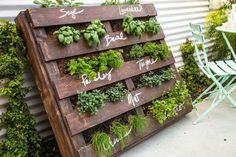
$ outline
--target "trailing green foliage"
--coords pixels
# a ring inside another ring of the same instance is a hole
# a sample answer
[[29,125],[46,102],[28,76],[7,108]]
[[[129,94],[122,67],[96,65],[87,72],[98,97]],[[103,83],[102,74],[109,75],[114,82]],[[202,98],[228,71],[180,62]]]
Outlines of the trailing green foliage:
[[102,73],[106,72],[109,68],[119,68],[122,66],[123,62],[122,55],[120,54],[124,51],[120,50],[118,51],[110,50],[109,51],[101,53],[98,57],[91,57],[93,58],[86,57],[75,59],[71,59],[68,64],[68,70],[70,73],[70,75],[77,75],[80,77],[83,75],[87,75],[90,80],[94,80],[97,74],[97,70],[98,71]]
[[91,22],[91,23],[86,29],[82,31],[85,39],[86,40],[89,47],[93,47],[91,46],[95,45],[97,46],[100,45],[100,40],[106,33],[105,28],[104,30],[104,26],[100,20],[94,20],[92,21]]
[[92,139],[92,145],[94,149],[98,154],[99,157],[110,157],[112,150],[111,142],[112,144],[112,142],[108,134],[107,134],[103,132],[95,132],[97,133],[93,134]]
[[128,91],[124,85],[122,84],[124,83],[117,83],[117,84],[109,88],[105,93],[107,97],[108,101],[115,102],[122,100],[127,93]]
[[25,96],[31,89],[27,87],[23,87],[23,72],[25,64],[25,59],[21,56],[22,54],[17,53],[19,49],[19,51],[24,52],[25,49],[23,41],[19,35],[16,28],[15,24],[11,23],[8,21],[2,21],[2,24],[0,26],[0,84],[1,82],[0,95],[5,96],[8,100],[7,111],[0,116],[1,127],[6,128],[6,139],[0,143],[0,156],[25,157],[41,157],[41,139],[34,127],[35,123],[35,119],[29,112],[27,104],[23,100]]
[[149,108],[150,113],[151,113],[156,120],[161,124],[165,121],[172,118],[177,115],[177,113],[176,108],[180,105],[184,103],[189,104],[191,104],[191,99],[189,96],[187,87],[185,83],[183,81],[182,83],[178,82],[177,82],[172,90],[163,96],[161,99],[152,101],[152,104]]
[[97,89],[94,90],[89,92],[78,92],[77,111],[78,110],[80,112],[87,112],[91,114],[92,115],[96,114],[96,113],[100,107],[104,104],[106,99],[106,95],[99,90],[95,90]]
[[121,122],[115,121],[113,122],[112,123],[110,129],[110,130],[118,139],[121,145],[121,149],[123,149],[125,146],[128,139],[127,136],[128,138],[127,134],[129,131],[129,126],[119,123]]
[[200,92],[202,87],[203,88],[209,85],[210,85],[211,81],[204,75],[202,75],[200,70],[198,66],[194,57],[194,47],[192,41],[188,40],[180,46],[180,50],[182,53],[183,61],[185,64],[183,67],[179,68],[179,71],[183,80],[185,81],[190,94],[194,94]]
[[80,2],[76,2],[73,0],[34,0],[34,4],[39,5],[43,8],[51,8],[66,7],[78,7],[82,4],[84,3]]
[[154,60],[158,61],[161,60],[165,60],[169,58],[170,56],[170,52],[168,46],[165,44],[158,44],[154,42],[147,42],[142,46],[141,44],[137,44],[132,47],[130,53],[128,54],[127,55],[128,58],[135,59],[137,60],[145,56],[149,56]]
[[118,5],[127,4],[125,5],[132,4],[139,4],[139,0],[125,0],[124,2],[120,2],[120,0],[106,0],[105,2],[100,5],[105,6],[114,5]]
[[[205,20],[205,35],[207,39],[211,39],[212,42],[213,40],[213,44],[210,48],[209,46],[209,51],[211,54],[212,60],[220,60],[225,59],[229,56],[230,52],[226,43],[221,33],[221,32],[216,30],[216,27],[220,26],[227,21],[227,16],[226,12],[228,12],[228,8],[224,8],[226,7],[224,6],[218,10],[210,11]],[[235,49],[235,41],[236,37],[235,33],[226,33],[227,37],[229,40],[234,49]]]
[[141,115],[130,115],[128,118],[129,125],[132,127],[132,131],[134,131],[136,133],[143,133],[147,125],[147,118]]
[[59,42],[63,44],[64,45],[68,45],[74,42],[78,42],[80,38],[80,31],[78,30],[76,30],[72,27],[68,26],[64,26],[62,27],[58,30],[53,33],[53,34],[57,36]]
[[149,20],[145,22],[145,28],[146,32],[149,32],[155,34],[159,32],[160,32],[160,24],[154,19],[156,18],[150,18]]
[[140,82],[141,83],[137,86],[141,87],[145,86],[147,87],[151,87],[160,86],[164,81],[168,81],[175,78],[175,76],[172,69],[170,68],[166,70],[163,70],[159,73],[161,74],[156,74],[153,72],[152,71],[147,74],[143,74],[140,78],[139,80]]
[[153,18],[150,18],[149,21],[143,22],[145,21],[135,20],[134,20],[132,15],[131,14],[127,14],[124,18],[122,23],[123,31],[130,35],[132,35],[136,36],[141,37],[144,32],[148,32],[156,34],[160,31],[160,26],[158,22]]

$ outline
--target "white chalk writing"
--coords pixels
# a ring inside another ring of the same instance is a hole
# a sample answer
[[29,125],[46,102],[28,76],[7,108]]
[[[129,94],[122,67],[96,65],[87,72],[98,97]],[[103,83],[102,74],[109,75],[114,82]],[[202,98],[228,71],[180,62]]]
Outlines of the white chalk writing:
[[106,48],[108,46],[113,42],[120,40],[126,40],[127,38],[128,37],[124,36],[123,32],[120,32],[120,34],[117,34],[114,36],[107,35],[104,37],[106,41]]
[[84,9],[80,10],[78,10],[75,8],[71,10],[65,10],[65,8],[61,9],[60,8],[60,12],[65,14],[62,15],[58,17],[61,18],[63,18],[67,16],[71,16],[73,18],[71,19],[76,19],[76,15],[81,13],[84,12]]
[[183,103],[179,105],[175,108],[176,111],[179,112],[184,109],[185,109],[184,103]]
[[92,83],[92,82],[96,82],[96,81],[108,79],[110,81],[112,79],[112,75],[111,74],[113,70],[113,67],[108,73],[104,73],[102,74],[99,72],[98,71],[96,78],[95,76],[94,80],[89,80],[87,75],[85,74],[82,75],[82,82],[84,86],[85,86]]
[[129,105],[133,105],[135,107],[136,106],[135,103],[139,102],[139,95],[143,94],[140,92],[138,93],[137,93],[133,96],[130,92],[128,95],[128,103]]
[[157,60],[152,59],[148,58],[150,59],[142,59],[136,62],[136,64],[139,64],[139,68],[141,72],[142,68],[146,68],[146,70],[148,70],[150,65],[151,65],[157,62]]
[[142,5],[135,6],[131,5],[132,6],[119,6],[119,11],[120,15],[123,15],[127,13],[137,12],[141,12],[143,8],[142,9]]

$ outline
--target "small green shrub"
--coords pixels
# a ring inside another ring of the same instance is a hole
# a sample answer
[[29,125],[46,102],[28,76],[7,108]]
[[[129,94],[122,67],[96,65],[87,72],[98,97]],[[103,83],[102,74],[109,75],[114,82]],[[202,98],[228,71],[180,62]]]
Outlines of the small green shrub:
[[122,100],[127,93],[128,92],[124,85],[122,84],[124,83],[118,83],[114,86],[109,88],[105,93],[107,97],[108,101],[115,102]]
[[160,24],[154,19],[156,18],[150,18],[149,20],[145,22],[145,28],[146,32],[150,32],[151,33],[156,34],[160,32]]
[[140,84],[137,86],[141,87],[145,86],[148,87],[152,87],[159,86],[163,83],[161,82],[172,80],[170,79],[174,79],[174,77],[175,77],[172,69],[170,68],[166,70],[162,70],[160,74],[156,74],[153,72],[152,71],[147,74],[143,74],[140,78],[140,80],[139,78]]
[[121,149],[123,149],[125,146],[128,139],[126,135],[129,131],[129,126],[124,125],[117,121],[113,121],[115,122],[112,122],[112,124],[110,128],[110,131],[118,138],[121,145]]
[[43,8],[51,8],[66,7],[78,7],[82,4],[84,3],[78,2],[74,2],[74,0],[34,0],[34,4],[39,5]]
[[144,51],[142,46],[138,44],[134,45],[133,45],[130,52],[127,56],[130,58],[138,60],[139,59],[145,56],[145,52],[144,54],[145,51]]
[[98,57],[94,57],[90,58],[88,57],[78,58],[77,60],[73,59],[70,60],[67,66],[68,66],[68,70],[71,76],[72,75],[77,75],[80,77],[85,74],[86,75],[87,75],[90,80],[94,80],[94,79],[97,75],[97,71],[101,72],[102,73],[106,72],[109,68],[119,68],[122,66],[123,62],[122,56],[121,54],[122,50],[118,51],[110,50],[109,51],[101,53]]
[[95,89],[95,90],[88,92],[78,92],[78,96],[77,107],[78,112],[87,112],[91,114],[92,115],[96,114],[96,113],[101,106],[105,103],[106,98],[105,94],[100,91]]
[[118,1],[120,0],[106,0],[103,4],[102,2],[102,6],[116,5],[129,4],[139,4],[139,0],[126,0],[123,2]]
[[160,124],[163,124],[164,121],[173,117],[177,115],[177,113],[175,109],[178,105],[177,103],[176,105],[175,98],[166,98],[168,99],[160,100],[153,100],[152,103],[152,107],[151,105],[149,109],[150,111],[150,112],[154,117]]
[[94,20],[92,21],[91,22],[91,23],[86,29],[82,31],[85,39],[86,40],[89,47],[93,47],[91,46],[95,45],[97,46],[100,45],[100,40],[106,33],[105,28],[104,30],[104,26],[100,20]]
[[95,132],[97,133],[93,134],[92,139],[92,145],[94,149],[98,154],[99,157],[110,157],[112,150],[111,142],[112,144],[112,142],[110,138],[106,133],[102,132]]
[[78,30],[76,30],[72,27],[68,26],[64,26],[62,27],[58,30],[53,33],[53,34],[57,36],[59,42],[63,44],[64,45],[68,45],[73,43],[74,42],[78,42],[80,38],[80,31]]
[[129,125],[132,127],[132,131],[134,131],[138,133],[143,133],[147,125],[147,118],[143,116],[139,115],[130,115],[128,118]]

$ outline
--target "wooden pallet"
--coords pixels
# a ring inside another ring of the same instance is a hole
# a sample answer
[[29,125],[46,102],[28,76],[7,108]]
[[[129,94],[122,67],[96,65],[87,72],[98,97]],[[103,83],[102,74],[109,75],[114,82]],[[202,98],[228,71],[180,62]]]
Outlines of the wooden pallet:
[[[135,60],[124,62],[122,67],[111,72],[112,79],[109,81],[106,79],[92,82],[85,86],[79,78],[67,75],[63,76],[60,71],[59,64],[60,60],[65,60],[69,58],[87,54],[93,54],[101,51],[133,45],[139,43],[144,43],[148,41],[157,41],[164,43],[164,35],[162,30],[156,35],[152,35],[145,33],[140,39],[136,37],[127,35],[120,30],[115,32],[112,23],[123,19],[125,13],[130,13],[136,18],[147,18],[157,16],[156,11],[153,4],[144,4],[141,5],[105,6],[94,7],[92,6],[75,8],[29,9],[20,13],[15,20],[19,29],[23,35],[28,51],[28,57],[32,67],[41,96],[43,100],[45,109],[47,113],[62,155],[64,157],[92,157],[96,156],[96,152],[92,149],[91,145],[84,140],[83,133],[92,128],[102,124],[116,117],[133,110],[138,114],[144,115],[142,106],[152,101],[153,97],[159,97],[165,92],[171,89],[174,85],[176,80],[172,80],[164,83],[160,86],[152,88],[135,88],[132,78],[149,71],[159,69],[165,67],[173,67],[178,80],[180,79],[178,74],[174,65],[174,59],[172,55],[167,61],[159,61],[151,65],[148,69],[144,68],[140,69]],[[82,114],[78,115],[71,101],[71,97],[75,96],[78,89],[81,91],[87,91],[105,86],[120,81],[125,81],[127,88],[132,95],[142,92],[138,101],[133,105],[129,104],[127,98],[115,104],[108,102],[99,111],[96,115],[91,116],[87,114]],[[118,40],[109,43],[105,37],[101,41],[101,46],[94,48],[89,48],[83,38],[77,43],[72,44],[68,46],[62,46],[51,33],[63,25],[72,25],[76,27],[89,23],[92,19],[100,19],[104,24],[109,37],[123,36],[126,40]],[[149,124],[145,133],[137,137],[133,134],[130,141],[125,149],[129,148],[174,122],[192,110],[187,104],[179,112],[178,116],[160,125],[152,118],[148,115]],[[113,149],[113,157],[122,152],[118,146]],[[144,60],[149,58],[145,56]]]

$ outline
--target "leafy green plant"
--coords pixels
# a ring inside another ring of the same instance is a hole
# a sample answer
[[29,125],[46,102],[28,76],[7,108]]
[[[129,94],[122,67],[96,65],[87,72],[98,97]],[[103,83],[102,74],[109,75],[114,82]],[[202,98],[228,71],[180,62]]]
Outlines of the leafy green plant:
[[111,139],[110,139],[109,135],[103,132],[95,132],[97,133],[93,134],[92,139],[92,145],[94,149],[99,154],[97,155],[103,157],[101,156],[109,157],[111,155],[112,149],[111,143],[112,143]]
[[145,52],[144,54],[145,51],[144,51],[142,46],[138,44],[136,44],[132,46],[131,50],[127,56],[130,58],[138,60],[139,59],[145,56]]
[[51,8],[66,7],[78,7],[82,4],[84,3],[80,2],[76,2],[73,0],[34,0],[34,4],[39,5],[43,8]]
[[1,141],[0,146],[0,156],[24,157],[31,156],[38,157],[42,156],[41,148],[42,140],[38,134],[34,127],[35,123],[35,119],[30,113],[27,105],[23,100],[25,96],[31,89],[23,86],[24,81],[23,76],[23,72],[26,62],[23,57],[25,49],[23,41],[18,32],[15,24],[2,20],[0,27],[0,84],[0,96],[4,96],[8,99],[8,103],[6,112],[1,114],[0,119],[1,127],[6,127],[6,136],[5,140]]
[[121,122],[115,121],[113,122],[112,123],[112,124],[110,128],[110,131],[118,138],[121,145],[122,150],[125,146],[128,139],[126,135],[129,131],[129,126],[119,123]]
[[146,32],[155,33],[155,34],[160,32],[160,24],[154,19],[156,18],[150,18],[149,20],[145,22],[145,28]]
[[120,68],[123,63],[122,55],[120,54],[124,51],[120,50],[116,51],[112,50],[108,50],[107,52],[101,53],[99,57],[98,56],[99,66],[99,71],[103,73],[103,72],[107,71],[109,67],[118,68]]
[[129,125],[132,127],[132,131],[134,131],[138,133],[143,133],[147,125],[147,118],[141,115],[130,115],[128,118]]
[[91,46],[95,45],[97,46],[100,45],[100,40],[106,33],[105,28],[104,30],[104,25],[102,24],[100,20],[95,20],[91,21],[91,23],[86,29],[82,31],[85,39],[87,42],[89,47],[93,47]]
[[163,70],[159,73],[161,74],[156,74],[153,72],[152,71],[147,74],[143,74],[140,78],[140,80],[139,78],[140,84],[137,86],[141,87],[145,86],[148,87],[152,87],[159,86],[163,83],[161,82],[167,81],[173,79],[174,79],[175,76],[172,69],[170,68],[166,70]]
[[180,50],[182,54],[183,60],[183,61],[185,64],[183,67],[179,68],[179,71],[182,78],[185,81],[190,94],[194,95],[202,91],[201,89],[210,85],[211,81],[204,75],[202,75],[200,70],[198,66],[194,57],[194,48],[193,44],[191,40],[188,40],[180,46]]
[[177,103],[176,105],[175,98],[168,98],[164,100],[153,100],[152,103],[152,107],[151,105],[149,109],[150,111],[150,112],[154,117],[160,124],[163,124],[164,121],[173,117],[177,115],[177,113],[175,109],[178,105]]
[[122,50],[117,51],[111,50],[109,50],[109,51],[101,53],[98,57],[91,57],[93,58],[86,57],[75,59],[71,59],[68,64],[67,64],[70,75],[77,75],[80,77],[85,74],[86,75],[87,75],[90,80],[94,80],[95,76],[96,78],[97,72],[95,71],[98,71],[102,73],[106,72],[109,68],[119,68],[122,66],[123,62],[122,55],[121,56]]
[[146,54],[155,60],[165,60],[169,58],[170,54],[170,52],[168,46],[165,44],[158,44],[154,42],[148,42],[144,44],[143,49],[144,53]]
[[78,92],[78,98],[76,107],[77,107],[78,112],[87,112],[91,114],[92,115],[96,114],[96,113],[100,107],[104,104],[106,99],[106,95],[99,90],[95,90],[88,92]]
[[64,45],[68,45],[74,42],[78,42],[80,38],[80,31],[78,30],[76,30],[72,27],[68,26],[64,26],[62,27],[58,30],[53,33],[53,34],[57,36],[59,42],[63,44]]
[[132,15],[130,14],[128,14],[124,17],[122,25],[123,29],[123,31],[130,35],[134,35],[139,37],[143,36],[142,35],[145,31],[145,22],[143,21],[138,20],[134,20]]
[[105,2],[100,5],[104,6],[115,5],[130,4],[139,4],[139,0],[126,0],[123,2],[118,1],[120,0],[106,0]]
[[115,102],[122,100],[125,95],[126,95],[128,91],[127,90],[123,84],[124,83],[117,83],[117,84],[109,88],[105,93],[107,97],[108,101]]

